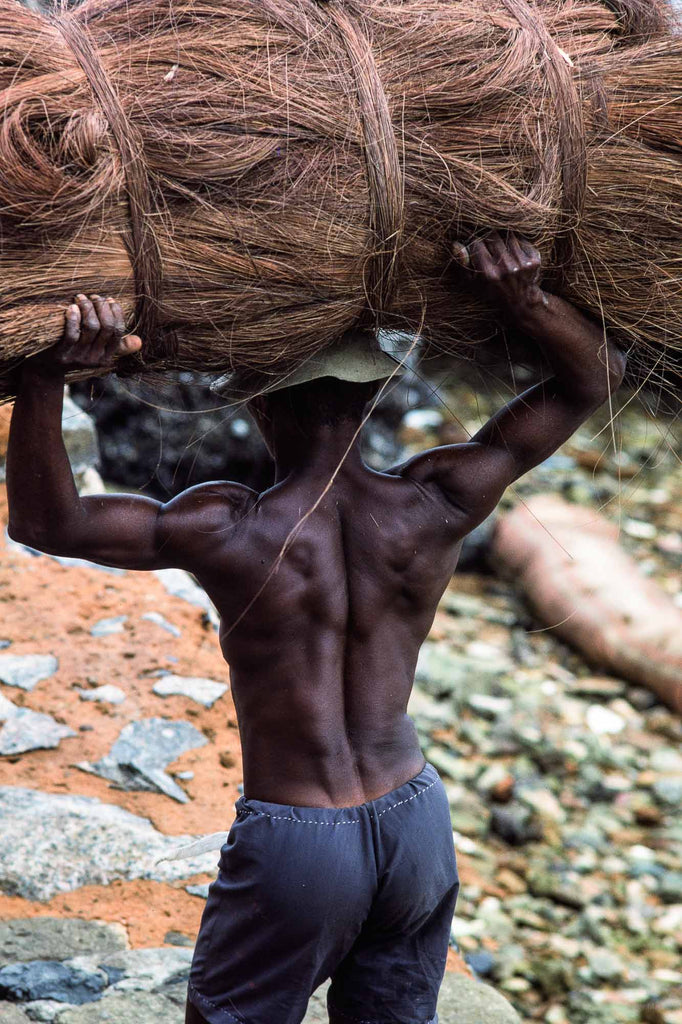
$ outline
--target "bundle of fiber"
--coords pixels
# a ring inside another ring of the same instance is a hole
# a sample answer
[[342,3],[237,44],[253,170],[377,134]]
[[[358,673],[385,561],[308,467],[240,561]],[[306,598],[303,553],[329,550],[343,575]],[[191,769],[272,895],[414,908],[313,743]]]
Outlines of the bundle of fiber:
[[451,244],[491,229],[512,229],[532,239],[544,255],[548,286],[599,317],[654,375],[660,373],[682,344],[682,42],[669,0],[97,0],[42,15],[9,0],[0,0],[0,391],[9,392],[12,369],[26,356],[58,340],[64,307],[76,290],[116,295],[145,343],[144,362],[130,361],[124,370],[194,369],[209,372],[237,368],[281,375],[357,323],[418,332],[440,351],[456,353],[490,341],[498,331],[495,314],[451,265]]

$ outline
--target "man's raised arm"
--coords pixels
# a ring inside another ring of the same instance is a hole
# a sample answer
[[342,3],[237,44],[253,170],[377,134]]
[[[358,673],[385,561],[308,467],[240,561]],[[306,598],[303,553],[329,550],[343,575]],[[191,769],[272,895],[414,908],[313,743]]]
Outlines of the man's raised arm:
[[126,336],[122,311],[115,301],[81,295],[67,311],[64,335],[56,346],[26,361],[22,369],[20,385],[13,412],[7,456],[7,487],[9,507],[9,533],[13,539],[49,553],[82,558],[112,566],[136,569],[151,569],[172,566],[194,568],[201,560],[212,531],[222,526],[235,485],[203,485],[191,489],[164,505],[149,498],[126,494],[79,497],[63,440],[61,424],[65,372],[76,369],[113,369],[116,359],[139,350],[142,343],[136,336]]
[[409,461],[401,470],[402,475],[439,488],[462,513],[469,529],[491,512],[509,484],[553,453],[609,396],[621,383],[625,369],[625,357],[599,326],[566,301],[542,291],[539,284],[541,262],[539,253],[528,243],[512,235],[505,241],[496,233],[485,240],[476,242],[467,250],[459,246],[458,260],[470,267],[507,320],[539,344],[554,374],[514,399],[487,422],[467,443],[433,449]]

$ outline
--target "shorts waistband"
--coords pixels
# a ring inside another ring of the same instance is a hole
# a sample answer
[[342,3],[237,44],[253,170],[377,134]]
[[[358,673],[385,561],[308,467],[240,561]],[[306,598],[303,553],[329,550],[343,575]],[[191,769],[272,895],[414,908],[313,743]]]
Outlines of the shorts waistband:
[[378,818],[389,812],[418,798],[440,783],[440,777],[434,767],[427,762],[421,772],[397,788],[376,799],[359,805],[337,808],[326,808],[286,805],[242,797],[235,804],[237,814],[248,814],[268,816],[271,820],[292,822],[302,824],[336,826],[356,824],[367,816]]

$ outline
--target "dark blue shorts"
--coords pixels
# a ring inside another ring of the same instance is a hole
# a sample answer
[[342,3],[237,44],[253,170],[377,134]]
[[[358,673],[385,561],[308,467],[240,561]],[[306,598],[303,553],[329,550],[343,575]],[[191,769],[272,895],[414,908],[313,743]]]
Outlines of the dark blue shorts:
[[312,992],[327,978],[333,979],[327,998],[332,1021],[347,1024],[436,1024],[437,998],[445,967],[451,923],[459,886],[448,800],[436,770],[428,763],[420,774],[402,786],[376,800],[352,808],[301,808],[241,798],[236,804],[237,816],[221,853],[217,880],[211,885],[194,956],[188,998],[210,1024],[301,1024]]

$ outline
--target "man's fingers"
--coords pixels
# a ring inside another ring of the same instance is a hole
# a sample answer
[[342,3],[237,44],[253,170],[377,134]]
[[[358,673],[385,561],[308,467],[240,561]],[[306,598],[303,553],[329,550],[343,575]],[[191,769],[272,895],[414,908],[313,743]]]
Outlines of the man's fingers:
[[461,266],[467,268],[471,267],[471,257],[469,251],[466,246],[459,242],[454,242],[452,249],[452,255],[455,261]]
[[80,306],[81,326],[80,343],[85,346],[91,346],[99,333],[100,327],[100,323],[92,301],[85,295],[81,293],[76,297],[79,308]]
[[107,299],[114,319],[115,329],[120,339],[125,333],[125,316],[119,303],[111,297]]
[[67,309],[65,315],[65,325],[62,340],[64,345],[70,347],[75,345],[79,339],[81,327],[81,312],[78,304],[72,304]]
[[479,273],[484,274],[488,277],[497,275],[496,262],[483,239],[478,239],[470,244],[469,249],[472,269]]
[[117,356],[120,357],[131,355],[140,351],[142,347],[142,340],[139,336],[133,335],[127,335],[118,341]]

